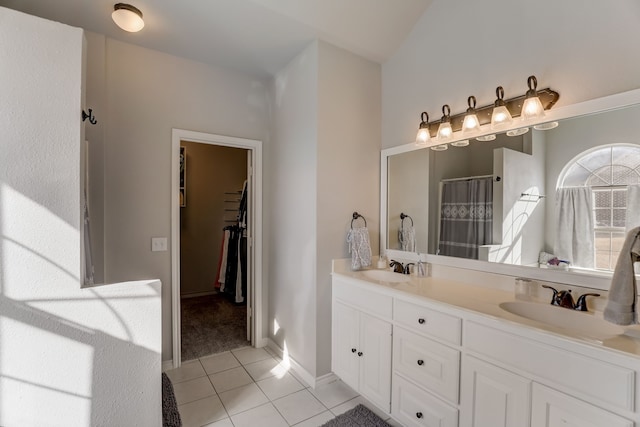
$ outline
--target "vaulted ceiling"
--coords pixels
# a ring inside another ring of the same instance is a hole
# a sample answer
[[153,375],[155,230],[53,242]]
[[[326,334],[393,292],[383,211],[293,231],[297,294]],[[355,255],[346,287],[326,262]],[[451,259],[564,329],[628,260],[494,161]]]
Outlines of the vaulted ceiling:
[[433,0],[189,0],[128,0],[143,12],[146,26],[140,33],[127,33],[116,27],[111,18],[115,0],[0,0],[0,5],[102,34],[112,38],[175,55],[264,77],[272,75],[282,68],[305,46],[316,38],[323,40],[379,63],[385,62],[405,39]]

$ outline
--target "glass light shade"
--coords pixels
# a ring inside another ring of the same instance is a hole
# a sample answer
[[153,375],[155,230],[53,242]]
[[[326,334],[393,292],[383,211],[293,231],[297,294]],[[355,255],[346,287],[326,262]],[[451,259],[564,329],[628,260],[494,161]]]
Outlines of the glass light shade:
[[449,144],[455,147],[464,147],[469,145],[469,140],[462,140],[458,141],[452,142]]
[[476,114],[467,114],[464,118],[462,129],[462,134],[464,135],[480,131],[480,126],[479,121]]
[[425,146],[430,139],[431,139],[428,128],[420,128],[418,131],[415,142],[416,145],[421,146]]
[[540,100],[538,96],[534,96],[525,99],[522,109],[521,115],[523,120],[534,119],[544,117],[544,109]]
[[492,141],[496,139],[496,135],[494,134],[488,134],[490,135],[481,136],[476,138],[476,140],[483,142],[490,141]]
[[498,130],[507,127],[512,123],[513,119],[509,111],[503,104],[502,106],[498,106],[493,109],[491,121],[491,130]]
[[[142,18],[142,14],[128,8],[124,5],[126,7],[117,7],[122,5],[121,4],[117,4],[116,8],[112,14],[112,18],[115,23],[122,29],[129,32],[137,32],[141,30],[144,26],[144,22]],[[134,9],[136,8],[130,7]]]
[[440,124],[438,129],[437,136],[438,141],[447,141],[452,139],[453,135],[453,131],[450,123],[448,122],[444,122]]

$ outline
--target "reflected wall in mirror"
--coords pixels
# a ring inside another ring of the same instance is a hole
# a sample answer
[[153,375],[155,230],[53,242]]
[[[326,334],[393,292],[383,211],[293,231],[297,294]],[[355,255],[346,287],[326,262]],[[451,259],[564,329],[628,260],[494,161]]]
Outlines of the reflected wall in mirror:
[[[409,162],[405,160],[403,168],[395,168],[395,155],[388,158],[388,248],[396,250],[398,243],[394,236],[399,213],[406,205],[406,200],[399,204],[394,195],[400,191],[393,183],[398,181],[397,172],[414,179],[428,169],[428,177],[423,178],[428,187],[413,185],[412,199],[428,199],[427,214],[420,217],[413,215],[414,222],[428,221],[428,253],[511,264],[549,268],[612,271],[626,231],[640,223],[640,105],[634,106],[561,120],[557,128],[545,131],[532,129],[524,135],[512,138],[501,133],[495,141],[483,142],[472,140],[468,147],[450,147],[445,151],[420,150],[397,155],[405,157],[416,156],[412,164],[416,171],[407,170]],[[553,258],[571,263],[555,265]]]
[[[429,170],[427,166],[429,161],[429,149],[421,149],[420,150],[407,152],[388,157],[387,162],[388,179],[387,184],[387,197],[388,201],[387,220],[388,249],[394,249],[412,252],[426,253],[427,249],[428,236],[427,232],[429,216],[429,203],[428,194]],[[402,220],[402,214],[409,216]]]

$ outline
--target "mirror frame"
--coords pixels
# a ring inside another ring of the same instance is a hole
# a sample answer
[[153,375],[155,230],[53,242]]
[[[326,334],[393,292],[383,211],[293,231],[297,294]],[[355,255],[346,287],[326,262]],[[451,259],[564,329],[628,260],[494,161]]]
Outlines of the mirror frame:
[[[609,290],[611,279],[610,273],[560,271],[520,265],[495,263],[484,261],[429,254],[421,254],[422,261],[432,264],[531,279],[580,286],[603,290]],[[545,112],[545,118],[532,121],[523,122],[519,120],[514,120],[515,124],[509,128],[501,130],[501,133],[510,130],[542,123],[601,113],[640,104],[640,89],[633,90],[556,108]],[[380,250],[390,259],[418,261],[418,254],[387,248],[387,237],[388,221],[387,214],[388,158],[394,155],[424,149],[431,149],[427,147],[418,147],[414,143],[410,143],[381,150],[380,213]],[[475,137],[493,133],[488,125],[484,125]],[[454,132],[454,139],[446,143],[470,138],[461,136],[461,132]]]

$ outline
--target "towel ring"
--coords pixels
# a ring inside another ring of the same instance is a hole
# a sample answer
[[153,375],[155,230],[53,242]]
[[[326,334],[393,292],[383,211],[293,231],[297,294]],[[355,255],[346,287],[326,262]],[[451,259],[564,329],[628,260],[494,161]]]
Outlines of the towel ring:
[[365,226],[366,227],[367,227],[367,223],[365,218],[357,212],[354,212],[352,216],[351,227],[352,230],[353,228],[353,223],[356,219],[361,218],[363,219]]
[[400,214],[401,222],[401,227],[403,227],[403,225],[405,218],[409,218],[411,221],[411,226],[413,226],[414,225],[412,217],[406,214],[402,213]]

